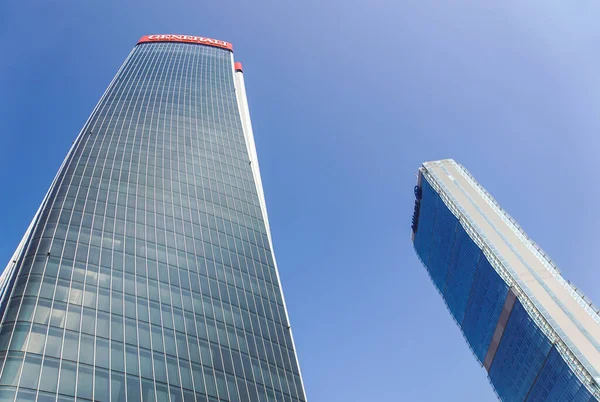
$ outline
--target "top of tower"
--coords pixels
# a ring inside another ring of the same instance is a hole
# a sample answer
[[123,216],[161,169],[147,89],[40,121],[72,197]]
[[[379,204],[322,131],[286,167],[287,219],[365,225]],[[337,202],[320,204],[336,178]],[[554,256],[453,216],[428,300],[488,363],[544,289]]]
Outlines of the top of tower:
[[217,47],[233,51],[233,47],[231,43],[224,41],[209,38],[198,36],[187,35],[173,34],[157,34],[144,36],[137,43],[162,42],[169,42],[192,43],[200,44],[210,46]]

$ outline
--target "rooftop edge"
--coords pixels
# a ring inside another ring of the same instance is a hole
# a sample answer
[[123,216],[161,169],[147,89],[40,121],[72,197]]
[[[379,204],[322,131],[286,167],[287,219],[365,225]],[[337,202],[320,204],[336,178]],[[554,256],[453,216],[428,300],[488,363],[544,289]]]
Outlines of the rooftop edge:
[[198,36],[175,34],[156,34],[152,35],[147,35],[140,38],[137,44],[143,43],[162,42],[170,42],[187,43],[200,44],[208,46],[216,47],[228,50],[233,51],[233,45],[229,42],[214,39]]

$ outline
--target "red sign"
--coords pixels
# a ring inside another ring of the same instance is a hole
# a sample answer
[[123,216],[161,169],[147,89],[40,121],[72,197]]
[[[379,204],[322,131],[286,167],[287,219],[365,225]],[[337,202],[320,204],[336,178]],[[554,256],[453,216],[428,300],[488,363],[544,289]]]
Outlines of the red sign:
[[233,47],[231,43],[214,39],[196,36],[187,35],[165,34],[159,35],[153,35],[143,36],[137,43],[160,42],[170,42],[193,43],[201,44],[209,46],[217,47],[230,50],[233,50]]
[[242,63],[240,62],[236,62],[235,61],[234,66],[235,71],[238,71],[242,72],[243,70]]

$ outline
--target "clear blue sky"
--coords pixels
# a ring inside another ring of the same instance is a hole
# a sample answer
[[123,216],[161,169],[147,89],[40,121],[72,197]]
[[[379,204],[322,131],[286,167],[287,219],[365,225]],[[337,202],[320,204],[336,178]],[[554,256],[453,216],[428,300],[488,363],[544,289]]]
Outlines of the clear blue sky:
[[0,10],[0,262],[8,260],[31,219],[69,147],[100,96],[138,38],[151,33],[179,33],[206,36],[233,42],[237,60],[244,62],[245,76],[276,251],[309,402],[494,401],[491,388],[415,255],[409,239],[415,172],[422,161],[452,157],[465,165],[558,264],[564,274],[600,304],[600,270],[597,262],[600,189],[598,185],[600,116],[600,5],[593,0],[563,1],[312,0],[296,1],[39,1],[4,1]]

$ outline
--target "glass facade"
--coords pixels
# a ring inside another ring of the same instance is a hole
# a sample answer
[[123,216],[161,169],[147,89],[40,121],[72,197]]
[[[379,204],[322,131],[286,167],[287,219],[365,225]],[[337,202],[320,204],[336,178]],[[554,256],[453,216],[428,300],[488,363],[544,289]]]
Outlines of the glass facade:
[[[586,386],[558,349],[558,344],[548,336],[548,331],[535,320],[524,306],[532,304],[521,294],[509,304],[509,294],[514,288],[514,284],[509,284],[505,275],[496,270],[497,262],[490,257],[492,251],[484,252],[481,243],[475,241],[474,232],[481,229],[467,224],[469,210],[467,205],[449,206],[452,198],[442,183],[438,183],[436,177],[428,172],[428,166],[423,166],[419,173],[419,182],[414,191],[417,199],[413,221],[413,242],[415,250],[445,302],[449,311],[457,323],[477,360],[487,369],[489,379],[499,398],[504,401],[574,401],[597,402],[598,398],[593,395],[593,386]],[[451,171],[450,180],[456,180]]]
[[197,44],[168,42],[138,44],[122,66],[73,145],[7,274],[2,277],[0,341],[0,401],[253,401],[306,401],[261,201],[262,190],[256,182],[238,105],[232,54],[229,50]]

